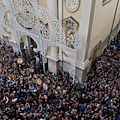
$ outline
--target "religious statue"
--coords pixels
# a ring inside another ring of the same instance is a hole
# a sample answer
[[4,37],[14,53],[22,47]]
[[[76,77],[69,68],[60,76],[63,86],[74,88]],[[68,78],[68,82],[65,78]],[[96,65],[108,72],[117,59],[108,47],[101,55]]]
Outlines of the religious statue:
[[72,36],[71,31],[68,31],[67,34],[67,39],[66,43],[67,47],[72,47],[72,43],[71,45],[72,40]]

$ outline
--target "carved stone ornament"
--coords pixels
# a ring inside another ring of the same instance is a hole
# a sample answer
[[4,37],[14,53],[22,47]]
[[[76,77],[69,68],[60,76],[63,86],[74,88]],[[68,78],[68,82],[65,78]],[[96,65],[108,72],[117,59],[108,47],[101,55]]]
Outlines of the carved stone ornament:
[[[76,37],[74,36],[77,32],[79,26],[79,22],[78,22],[71,16],[62,20],[64,25],[64,28],[66,32],[66,38],[67,42],[66,43],[67,47],[69,47],[74,48],[71,46],[76,46],[74,45],[74,41],[76,40]],[[72,41],[73,41],[73,42],[72,43]]]
[[72,32],[78,31],[77,30],[79,26],[79,22],[76,20],[71,16],[69,17],[68,17],[62,20],[64,25],[65,30],[68,30]]
[[35,24],[35,12],[33,7],[30,1],[31,0],[14,0],[14,6],[16,14],[16,17],[19,24],[23,27],[27,28],[28,29],[32,29]]
[[78,9],[80,4],[80,0],[65,0],[65,5],[68,11],[73,12],[74,12]]

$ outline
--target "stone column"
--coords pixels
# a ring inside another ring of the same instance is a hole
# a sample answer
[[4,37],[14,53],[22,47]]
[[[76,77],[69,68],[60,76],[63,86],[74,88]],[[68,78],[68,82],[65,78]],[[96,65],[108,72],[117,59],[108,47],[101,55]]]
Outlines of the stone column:
[[47,9],[49,9],[57,18],[58,16],[58,8],[57,3],[58,5],[58,0],[47,0]]
[[25,50],[26,57],[28,57],[30,53],[29,50],[29,45],[28,38],[25,34],[25,36],[23,36],[24,46],[28,48],[26,49]]
[[[58,54],[59,52],[58,47],[54,46],[51,46],[51,51],[50,55],[48,59],[48,67],[49,71],[56,73],[58,68]],[[57,18],[58,16],[58,0],[47,0],[47,9],[49,9]],[[54,38],[53,32],[51,28],[49,28],[50,33],[51,35],[51,39],[52,37],[53,41],[55,41]]]
[[[58,0],[58,18],[61,24],[62,24],[63,14],[63,0]],[[63,50],[59,49],[59,59],[62,60],[62,51]]]
[[51,49],[51,56],[57,60],[58,58],[58,48],[56,46],[52,46]]
[[24,38],[23,42],[24,40],[24,46],[28,47],[29,45],[27,36],[25,34]]
[[77,73],[76,71],[76,77],[78,78],[79,82],[83,82],[81,81],[84,80],[84,75],[85,77],[86,70],[89,64],[89,61],[87,57],[88,55],[89,46],[91,34],[93,21],[94,14],[96,2],[96,0],[81,0],[80,15],[80,22],[79,31],[79,35],[82,41],[82,46],[79,50],[78,48],[77,57],[77,66],[79,66],[77,70],[76,68]]

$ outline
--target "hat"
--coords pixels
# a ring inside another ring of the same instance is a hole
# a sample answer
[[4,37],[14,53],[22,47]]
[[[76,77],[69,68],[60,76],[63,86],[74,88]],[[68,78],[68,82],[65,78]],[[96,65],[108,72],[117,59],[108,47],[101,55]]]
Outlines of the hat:
[[43,83],[43,89],[47,90],[48,88],[47,84]]
[[47,118],[50,116],[47,114],[46,117]]
[[37,110],[33,111],[36,113],[34,114],[37,114]]
[[13,91],[13,93],[16,93],[16,91]]
[[20,106],[23,106],[23,104],[20,104]]

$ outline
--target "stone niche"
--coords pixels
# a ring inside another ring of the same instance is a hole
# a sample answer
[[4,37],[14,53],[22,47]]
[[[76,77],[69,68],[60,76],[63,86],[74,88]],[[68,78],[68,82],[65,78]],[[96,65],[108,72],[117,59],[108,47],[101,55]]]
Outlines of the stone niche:
[[72,32],[76,32],[79,26],[79,22],[76,20],[71,16],[62,20],[64,25],[65,30],[68,30]]
[[76,20],[71,16],[62,20],[64,25],[64,29],[66,34],[66,46],[73,48],[72,44],[71,43],[74,38],[74,35],[78,34],[77,33],[78,28],[79,26],[79,22]]

